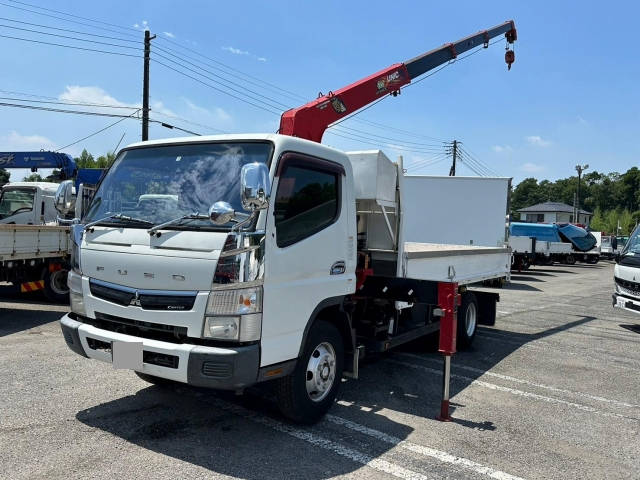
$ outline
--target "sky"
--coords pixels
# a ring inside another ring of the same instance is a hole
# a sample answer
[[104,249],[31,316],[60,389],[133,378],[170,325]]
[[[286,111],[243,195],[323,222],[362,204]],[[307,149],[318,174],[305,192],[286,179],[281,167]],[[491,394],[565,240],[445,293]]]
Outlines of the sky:
[[[358,1],[344,2],[256,1],[234,2],[153,0],[94,2],[71,0],[0,0],[0,47],[5,64],[0,79],[0,102],[133,116],[125,119],[71,114],[0,106],[0,151],[60,150],[76,156],[85,148],[96,156],[140,140],[141,126],[138,116],[142,94],[142,41],[145,28],[157,36],[151,43],[150,89],[151,118],[201,134],[277,131],[280,113],[385,68],[447,43],[513,18],[519,35],[514,47],[516,60],[509,72],[504,61],[504,41],[455,62],[394,97],[390,97],[326,133],[322,142],[342,150],[382,149],[392,160],[401,155],[410,174],[448,175],[451,161],[444,143],[457,139],[466,154],[457,168],[458,175],[476,175],[477,171],[513,177],[516,184],[527,177],[552,180],[574,175],[576,164],[589,164],[589,171],[621,172],[638,165],[640,124],[640,60],[634,47],[640,3],[619,1],[614,8],[601,2],[500,2]],[[148,133],[151,139],[188,135],[153,122]],[[128,54],[116,55],[11,39],[6,36]],[[115,106],[119,109],[64,104],[83,103]],[[11,180],[21,180],[27,171],[15,171]],[[82,39],[60,38],[38,31]],[[84,141],[74,142],[105,128]]]

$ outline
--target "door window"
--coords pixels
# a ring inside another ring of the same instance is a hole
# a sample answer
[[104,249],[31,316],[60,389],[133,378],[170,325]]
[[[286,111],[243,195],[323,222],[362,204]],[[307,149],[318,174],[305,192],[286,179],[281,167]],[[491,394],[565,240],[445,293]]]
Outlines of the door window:
[[339,189],[340,173],[334,169],[327,170],[315,165],[306,166],[299,162],[293,162],[285,165],[280,174],[274,209],[277,245],[283,247],[293,244],[318,232],[335,222],[339,214]]

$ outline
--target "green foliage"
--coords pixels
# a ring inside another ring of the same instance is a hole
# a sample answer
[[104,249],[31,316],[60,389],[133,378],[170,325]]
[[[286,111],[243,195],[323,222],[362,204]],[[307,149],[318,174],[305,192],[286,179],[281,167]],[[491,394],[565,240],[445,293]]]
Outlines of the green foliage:
[[[620,220],[621,234],[628,234],[640,220],[640,169],[634,167],[622,174],[615,172],[606,174],[595,171],[585,173],[581,180],[580,191],[580,208],[595,212],[590,225],[595,230],[604,231],[608,233],[615,233]],[[547,180],[538,181],[534,178],[526,178],[512,190],[511,207],[514,218],[518,218],[517,210],[547,201],[561,202],[573,206],[574,196],[577,189],[577,175],[564,179],[559,179],[554,182]]]
[[115,152],[108,152],[104,155],[99,156],[97,159],[85,149],[83,149],[82,154],[74,159],[76,163],[78,168],[108,168],[113,162],[115,158]]
[[10,174],[11,173],[4,169],[0,169],[0,185],[2,185],[9,182]]
[[36,173],[32,173],[29,175],[24,177],[22,181],[27,182],[40,182],[44,181],[43,177],[40,174]]

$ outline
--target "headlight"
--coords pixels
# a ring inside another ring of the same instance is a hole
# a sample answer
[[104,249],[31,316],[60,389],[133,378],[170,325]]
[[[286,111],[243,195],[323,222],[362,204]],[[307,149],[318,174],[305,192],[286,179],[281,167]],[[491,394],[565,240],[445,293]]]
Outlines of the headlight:
[[205,316],[203,337],[244,342],[260,340],[261,335],[262,313],[262,286],[238,289],[212,290],[209,295]]
[[82,316],[86,316],[86,311],[83,299],[82,276],[76,273],[73,270],[68,272],[68,280],[67,280],[70,292],[70,303],[71,311],[77,314]]

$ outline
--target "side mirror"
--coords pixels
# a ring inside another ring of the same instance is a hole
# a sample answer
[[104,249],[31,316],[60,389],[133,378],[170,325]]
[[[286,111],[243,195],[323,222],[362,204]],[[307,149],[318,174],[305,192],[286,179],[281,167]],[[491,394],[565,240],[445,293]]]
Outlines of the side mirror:
[[269,171],[265,163],[254,162],[243,166],[241,172],[241,198],[242,206],[245,210],[253,212],[253,211],[266,209],[268,207],[271,188],[269,177]]
[[235,212],[232,206],[227,202],[222,201],[218,201],[211,206],[209,210],[209,217],[212,223],[219,225],[223,225],[228,223],[233,220],[235,216]]
[[74,182],[70,179],[65,181],[61,182],[54,197],[54,205],[57,211],[63,216],[69,215],[75,208],[76,196],[74,190]]

